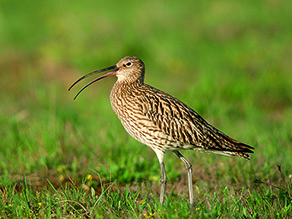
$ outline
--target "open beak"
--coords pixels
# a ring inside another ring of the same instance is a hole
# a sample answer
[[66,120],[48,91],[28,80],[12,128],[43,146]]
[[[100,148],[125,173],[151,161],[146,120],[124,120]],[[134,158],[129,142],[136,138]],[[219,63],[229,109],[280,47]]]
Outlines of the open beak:
[[85,85],[75,96],[74,99],[75,100],[82,91],[89,86],[94,83],[106,77],[113,75],[117,74],[116,73],[119,69],[115,64],[114,66],[110,66],[110,67],[98,70],[95,71],[87,74],[80,78],[76,81],[69,87],[68,91],[70,91],[72,87],[76,85],[79,82],[85,78],[94,74],[103,72],[111,70],[114,70],[110,72],[102,76],[101,76]]

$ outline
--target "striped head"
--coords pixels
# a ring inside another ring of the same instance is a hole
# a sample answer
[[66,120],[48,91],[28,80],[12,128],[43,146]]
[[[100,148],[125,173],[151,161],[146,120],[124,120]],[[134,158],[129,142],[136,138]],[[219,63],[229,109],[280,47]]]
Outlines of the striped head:
[[145,68],[143,61],[136,57],[131,56],[127,56],[127,57],[122,58],[116,65],[118,69],[115,75],[118,77],[118,81],[134,82],[138,81],[142,83],[144,82]]
[[79,94],[86,88],[92,84],[104,78],[112,75],[116,75],[118,78],[118,82],[129,83],[135,83],[142,84],[144,83],[145,67],[143,61],[136,57],[132,56],[128,56],[123,58],[115,65],[89,73],[80,78],[72,84],[68,90],[70,91],[72,87],[85,78],[94,74],[100,73],[102,72],[111,71],[104,75],[99,77],[85,85],[76,95],[74,98],[75,100]]

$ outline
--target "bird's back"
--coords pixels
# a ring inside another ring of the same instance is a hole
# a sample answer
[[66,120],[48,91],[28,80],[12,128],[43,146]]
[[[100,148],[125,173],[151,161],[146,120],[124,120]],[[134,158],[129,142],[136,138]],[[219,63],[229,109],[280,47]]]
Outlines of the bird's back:
[[235,155],[250,159],[249,153],[253,153],[252,147],[234,140],[211,125],[192,109],[176,98],[164,92],[145,84],[134,86],[116,82],[111,93],[111,102],[115,112],[130,135],[139,141],[151,147],[164,151],[168,150],[191,149],[199,151],[210,152],[226,155]]

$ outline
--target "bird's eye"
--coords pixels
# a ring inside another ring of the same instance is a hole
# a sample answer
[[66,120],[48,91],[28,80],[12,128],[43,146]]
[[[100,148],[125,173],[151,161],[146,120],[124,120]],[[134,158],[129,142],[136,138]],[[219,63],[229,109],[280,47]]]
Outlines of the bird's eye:
[[131,62],[127,62],[126,65],[128,67],[129,67],[133,64]]

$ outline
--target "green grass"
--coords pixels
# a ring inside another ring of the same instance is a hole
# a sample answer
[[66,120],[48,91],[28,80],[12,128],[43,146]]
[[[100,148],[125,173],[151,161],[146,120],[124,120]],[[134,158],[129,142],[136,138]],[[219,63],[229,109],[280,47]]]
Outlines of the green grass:
[[257,188],[247,189],[243,187],[240,189],[230,189],[226,186],[212,193],[195,192],[197,199],[195,208],[191,209],[186,198],[177,194],[175,191],[178,187],[174,186],[164,205],[161,205],[157,196],[152,194],[154,189],[149,183],[129,186],[120,186],[116,183],[94,185],[94,178],[91,176],[79,183],[65,184],[65,186],[59,186],[58,189],[50,183],[45,187],[35,190],[27,184],[25,176],[22,184],[17,184],[2,189],[3,196],[1,199],[3,205],[1,209],[3,216],[9,217],[13,216],[24,217],[64,217],[68,216],[75,217],[143,217],[147,218],[154,217],[161,217],[169,218],[169,214],[173,217],[194,217],[198,218],[237,217],[260,218],[268,217],[275,218],[288,218],[291,213],[291,184],[286,184],[281,188],[275,186],[267,185],[263,186],[260,181]]
[[[140,2],[135,1],[107,3],[88,1],[79,2],[65,1],[35,2],[19,1],[0,1],[0,172],[0,218],[39,217],[43,218],[84,217],[96,218],[103,217],[186,218],[291,218],[292,214],[292,148],[292,106],[291,37],[292,3],[277,1],[245,1],[241,4],[230,1],[193,1],[161,3],[156,1]],[[166,154],[165,161],[168,178],[166,204],[159,205],[159,190],[160,168],[155,153],[129,136],[110,107],[109,94],[115,78],[106,79],[89,88],[73,102],[74,96],[81,85],[69,93],[67,89],[79,76],[97,69],[112,65],[125,55],[135,55],[146,63],[146,82],[177,97],[194,109],[212,124],[233,137],[255,147],[255,153],[251,161],[215,155],[181,151],[193,165],[195,208],[189,209],[186,172],[182,163],[170,152]]]

